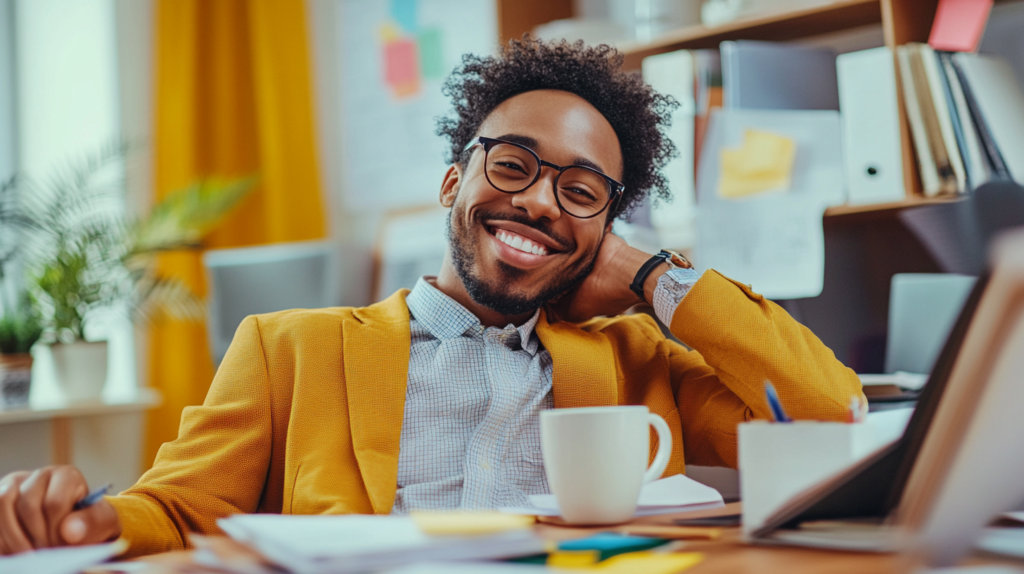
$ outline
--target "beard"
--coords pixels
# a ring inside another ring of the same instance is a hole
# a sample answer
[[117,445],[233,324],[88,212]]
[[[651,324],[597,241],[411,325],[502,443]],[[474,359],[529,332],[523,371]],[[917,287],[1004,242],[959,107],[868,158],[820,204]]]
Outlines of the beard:
[[[498,274],[494,277],[482,277],[475,268],[477,254],[480,250],[479,239],[464,222],[465,206],[457,199],[449,215],[447,223],[447,235],[456,272],[473,301],[503,315],[519,315],[535,311],[548,302],[576,288],[592,271],[598,248],[583,256],[566,268],[551,275],[533,296],[512,293],[507,286],[525,276],[528,272],[497,260]],[[559,241],[562,246],[572,246],[565,251],[570,252],[575,248],[575,243],[554,233],[548,226],[515,212],[501,213],[490,211],[477,211],[473,217],[473,223],[483,226],[483,220],[504,220],[519,223],[538,230]]]

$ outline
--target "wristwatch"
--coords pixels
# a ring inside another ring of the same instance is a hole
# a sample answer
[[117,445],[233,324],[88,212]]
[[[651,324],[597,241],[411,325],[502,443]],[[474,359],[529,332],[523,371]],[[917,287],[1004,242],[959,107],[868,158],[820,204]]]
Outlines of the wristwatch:
[[676,251],[668,249],[663,249],[646,262],[638,271],[630,287],[630,289],[646,302],[644,291],[644,283],[649,275],[656,267],[662,263],[667,263],[671,269],[692,269],[693,265],[682,255]]

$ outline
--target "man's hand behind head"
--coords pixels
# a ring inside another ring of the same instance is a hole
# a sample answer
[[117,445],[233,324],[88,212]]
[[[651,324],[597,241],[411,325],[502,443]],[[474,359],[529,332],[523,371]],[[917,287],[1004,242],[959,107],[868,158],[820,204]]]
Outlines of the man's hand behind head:
[[12,473],[0,479],[0,556],[35,549],[71,545],[93,544],[114,539],[120,535],[121,528],[115,509],[108,501],[102,500],[84,509],[74,511],[74,505],[88,494],[87,482],[79,470],[71,466],[51,466],[31,472],[24,471]]
[[629,286],[637,272],[650,256],[626,244],[624,240],[609,232],[605,234],[591,272],[577,288],[548,305],[549,320],[560,320],[572,322],[582,322],[598,316],[614,316],[624,312],[634,305],[643,302],[630,290]]

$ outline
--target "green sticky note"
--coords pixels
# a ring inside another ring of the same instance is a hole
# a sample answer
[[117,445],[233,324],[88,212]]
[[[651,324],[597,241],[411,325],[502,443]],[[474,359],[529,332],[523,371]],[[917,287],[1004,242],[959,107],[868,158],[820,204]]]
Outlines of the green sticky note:
[[443,40],[441,28],[433,27],[422,30],[418,35],[417,40],[419,51],[421,73],[424,78],[430,80],[443,78],[445,74],[443,52]]

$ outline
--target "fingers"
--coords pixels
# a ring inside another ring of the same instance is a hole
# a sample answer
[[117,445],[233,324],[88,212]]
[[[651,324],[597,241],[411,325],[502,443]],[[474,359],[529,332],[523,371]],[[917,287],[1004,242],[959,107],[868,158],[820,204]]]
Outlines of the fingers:
[[43,513],[46,519],[49,540],[53,546],[61,545],[66,542],[61,533],[61,526],[67,516],[72,513],[75,503],[80,500],[88,494],[88,485],[85,478],[77,468],[70,466],[53,467],[52,473],[42,506]]
[[115,509],[107,500],[103,499],[88,508],[72,512],[65,518],[60,526],[60,533],[63,543],[74,545],[81,544],[93,544],[111,540],[120,535],[121,531],[119,520]]
[[19,485],[19,493],[14,505],[15,510],[23,530],[34,548],[41,548],[50,547],[54,545],[48,531],[45,514],[41,511],[50,481],[51,468],[34,471]]
[[19,489],[21,484],[30,476],[30,472],[15,472],[0,479],[0,555],[4,555],[27,551],[32,549],[32,543],[23,531],[15,506],[19,497]]

